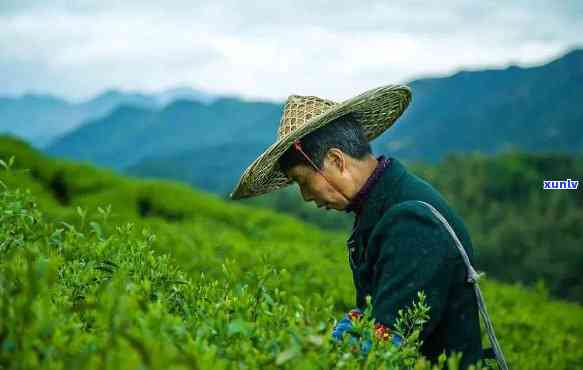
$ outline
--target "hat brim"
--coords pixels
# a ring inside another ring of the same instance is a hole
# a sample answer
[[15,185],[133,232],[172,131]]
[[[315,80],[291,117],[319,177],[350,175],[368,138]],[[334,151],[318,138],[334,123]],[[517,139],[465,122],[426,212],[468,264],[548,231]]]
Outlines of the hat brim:
[[411,91],[409,87],[404,85],[388,85],[369,90],[352,98],[335,105],[323,113],[312,118],[299,128],[280,138],[268,148],[245,170],[230,197],[235,200],[265,194],[285,187],[293,183],[279,168],[278,159],[290,148],[294,141],[322,127],[340,117],[351,112],[357,121],[363,128],[367,140],[371,141],[390,128],[406,109],[411,101]]

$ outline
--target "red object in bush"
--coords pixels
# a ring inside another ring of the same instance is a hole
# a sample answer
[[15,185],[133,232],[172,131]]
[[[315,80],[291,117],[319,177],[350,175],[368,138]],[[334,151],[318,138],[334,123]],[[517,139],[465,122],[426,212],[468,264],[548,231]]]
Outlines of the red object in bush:
[[377,323],[376,325],[375,323],[375,335],[378,340],[382,340],[385,341],[390,339],[391,332],[389,328],[381,324]]
[[[385,341],[390,340],[391,336],[391,332],[390,328],[383,325],[377,322],[374,327],[374,331],[376,339],[380,341]],[[353,309],[347,313],[351,321],[358,320],[364,316],[360,310],[356,309]]]
[[360,319],[363,315],[361,311],[356,309],[352,309],[348,314],[349,318],[352,320]]

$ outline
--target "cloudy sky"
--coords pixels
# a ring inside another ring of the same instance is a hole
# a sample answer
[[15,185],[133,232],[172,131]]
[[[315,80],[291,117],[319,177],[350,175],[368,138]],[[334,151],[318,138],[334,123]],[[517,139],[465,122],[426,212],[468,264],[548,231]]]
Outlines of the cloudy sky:
[[422,76],[450,74],[460,69],[473,69],[517,64],[525,66],[540,64],[557,57],[575,47],[583,47],[583,0],[460,1],[456,0],[420,1],[310,0],[276,1],[167,0],[163,1],[111,0],[86,1],[82,0],[0,0],[0,95],[13,95],[31,91],[52,93],[74,100],[86,99],[108,88],[149,92],[179,86],[187,86],[219,94],[238,95],[252,99],[284,100],[290,94],[316,95],[336,100],[342,100],[373,87],[388,83],[403,82]]

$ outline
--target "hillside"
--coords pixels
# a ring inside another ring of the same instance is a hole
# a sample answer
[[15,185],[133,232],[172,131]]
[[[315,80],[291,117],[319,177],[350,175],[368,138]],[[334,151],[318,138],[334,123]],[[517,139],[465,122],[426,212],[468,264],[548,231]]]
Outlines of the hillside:
[[[246,366],[250,368],[327,368],[336,365],[354,369],[368,364],[346,348],[336,349],[327,340],[334,319],[353,306],[354,293],[344,250],[345,234],[325,232],[285,215],[226,202],[213,195],[192,190],[185,185],[161,181],[142,181],[115,175],[110,171],[76,163],[48,159],[20,141],[2,138],[0,158],[8,163],[11,155],[17,156],[10,171],[0,171],[0,233],[7,241],[0,246],[0,312],[10,320],[0,321],[0,368],[63,368],[228,368]],[[577,305],[551,300],[542,286],[534,290],[487,281],[483,284],[490,312],[512,368],[527,369],[571,369],[583,362],[583,309]],[[404,366],[403,354],[374,347],[368,366],[394,361],[392,366]],[[17,188],[29,190],[34,198],[12,191]],[[404,357],[415,362],[414,353]]]
[[147,178],[154,178],[178,180],[192,185],[197,188],[219,194],[229,194],[240,175],[238,169],[243,168],[253,161],[260,153],[260,144],[245,141],[237,144],[232,143],[209,147],[203,149],[186,151],[164,157],[145,158],[138,163],[125,169],[124,173],[129,175]]

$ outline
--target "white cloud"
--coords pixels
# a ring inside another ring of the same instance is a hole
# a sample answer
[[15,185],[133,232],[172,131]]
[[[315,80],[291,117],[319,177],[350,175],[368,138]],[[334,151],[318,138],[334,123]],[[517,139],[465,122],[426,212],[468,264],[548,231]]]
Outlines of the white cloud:
[[503,65],[512,62],[526,64],[539,63],[554,57],[581,42],[579,35],[583,34],[583,6],[571,1],[470,2],[457,0],[430,2],[389,3],[385,1],[308,1],[248,2],[232,1],[196,2],[177,0],[157,3],[131,0],[122,1],[31,1],[25,2],[6,0],[0,6],[0,73],[9,80],[0,85],[0,94],[20,93],[31,89],[42,90],[71,97],[86,97],[110,87],[138,90],[154,90],[184,84],[214,92],[245,95],[249,97],[283,99],[290,94],[311,94],[339,100],[384,83],[402,82],[421,75],[450,73],[460,68]]

